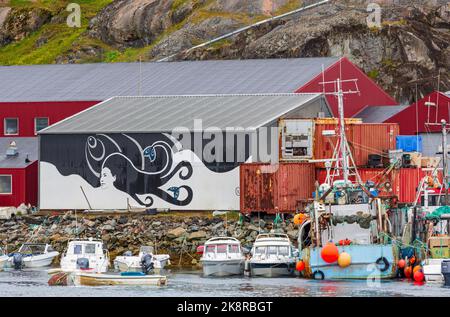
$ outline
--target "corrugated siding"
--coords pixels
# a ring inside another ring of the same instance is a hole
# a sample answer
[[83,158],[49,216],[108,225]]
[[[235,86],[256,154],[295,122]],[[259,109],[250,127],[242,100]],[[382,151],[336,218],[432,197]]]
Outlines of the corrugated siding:
[[[368,154],[377,154],[382,155],[384,151],[396,149],[396,137],[399,133],[399,128],[398,124],[346,124],[346,134],[355,162],[358,167],[363,167],[368,165]],[[322,159],[331,158],[338,140],[339,129],[337,124],[315,124],[314,159]],[[323,136],[322,133],[325,130],[336,130],[336,136]],[[317,167],[324,168],[324,163],[315,163]]]
[[313,164],[305,163],[283,163],[278,165],[278,169],[270,173],[264,171],[271,165],[263,164],[243,164],[240,168],[240,200],[241,212],[245,213],[256,212],[265,212],[269,213],[284,212],[293,212],[297,209],[298,201],[311,198],[314,190],[315,174],[315,168]]

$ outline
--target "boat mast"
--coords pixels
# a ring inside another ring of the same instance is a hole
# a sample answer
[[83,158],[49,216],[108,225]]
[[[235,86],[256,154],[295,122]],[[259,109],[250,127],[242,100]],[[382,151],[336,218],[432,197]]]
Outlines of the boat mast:
[[447,139],[447,123],[445,119],[441,119],[442,129],[442,146],[443,152],[442,150],[443,158],[443,176],[445,195],[445,205],[448,205],[449,200],[448,199],[448,165],[447,158],[448,160]]
[[349,178],[349,174],[347,156],[347,150],[345,132],[345,119],[344,110],[343,97],[344,93],[343,93],[341,80],[339,77],[337,80],[337,86],[338,108],[339,116],[340,124],[339,122],[340,128],[340,145],[341,149],[342,163],[344,182],[345,186],[347,186]]

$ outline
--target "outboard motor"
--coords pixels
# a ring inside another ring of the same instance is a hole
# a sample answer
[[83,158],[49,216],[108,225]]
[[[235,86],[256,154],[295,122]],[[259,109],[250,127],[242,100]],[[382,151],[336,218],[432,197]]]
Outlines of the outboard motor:
[[89,259],[85,258],[78,258],[76,264],[77,269],[85,270],[89,269]]
[[154,266],[152,261],[152,257],[150,254],[146,254],[142,257],[141,262],[142,272],[146,274],[148,274],[153,270]]
[[441,263],[441,272],[444,278],[444,286],[446,287],[450,287],[450,260],[443,260]]
[[24,265],[23,260],[23,255],[20,253],[14,253],[13,256],[13,263],[14,269],[19,270],[21,270],[22,269]]

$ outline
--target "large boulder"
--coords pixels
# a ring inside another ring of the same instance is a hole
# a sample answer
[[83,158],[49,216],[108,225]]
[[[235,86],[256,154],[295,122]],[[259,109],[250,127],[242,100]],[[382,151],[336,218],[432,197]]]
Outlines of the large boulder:
[[169,239],[176,239],[186,235],[187,233],[186,229],[185,229],[182,227],[178,227],[174,229],[168,231],[166,235]]

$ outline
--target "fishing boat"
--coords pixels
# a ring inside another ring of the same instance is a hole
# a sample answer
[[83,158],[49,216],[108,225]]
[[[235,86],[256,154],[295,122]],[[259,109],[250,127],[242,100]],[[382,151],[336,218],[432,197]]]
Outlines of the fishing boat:
[[61,272],[73,272],[82,271],[85,273],[102,273],[107,272],[110,264],[109,255],[108,251],[104,249],[103,242],[100,240],[95,240],[91,238],[87,240],[75,240],[69,241],[66,253],[62,255],[61,259],[60,268],[49,270],[48,273],[52,275]]
[[128,274],[124,272],[120,274],[107,274],[91,273],[73,272],[70,277],[74,286],[111,286],[115,285],[132,286],[136,285],[151,286],[162,286],[167,284],[167,277],[160,275],[147,275],[143,273],[134,272],[134,274]]
[[29,268],[34,268],[50,266],[53,261],[53,259],[59,255],[59,252],[53,250],[52,246],[48,244],[42,243],[25,243],[21,245],[18,251],[13,253],[9,255],[8,266],[16,269]]
[[251,276],[275,277],[286,276],[293,276],[295,273],[295,269],[297,258],[297,254],[289,238],[286,234],[276,233],[270,233],[266,234],[258,234],[251,251],[251,258],[247,260],[245,266]]
[[[307,206],[305,212],[308,218],[300,227],[298,239],[303,265],[302,273],[304,277],[322,280],[339,279],[361,279],[374,278],[381,279],[394,278],[397,273],[398,248],[390,240],[391,226],[387,214],[386,206],[378,196],[377,185],[371,182],[363,183],[359,174],[347,141],[344,116],[343,96],[347,93],[357,93],[357,91],[351,91],[343,92],[342,83],[350,84],[356,80],[339,80],[322,84],[332,84],[338,88],[336,92],[330,93],[337,97],[339,109],[339,136],[333,157],[325,161],[327,169],[327,178],[324,184],[317,184],[315,194],[315,201]],[[385,172],[388,173],[392,167]]]
[[128,251],[122,256],[117,256],[114,261],[114,268],[121,272],[141,272],[147,273],[151,271],[159,272],[164,269],[166,265],[170,264],[170,256],[167,254],[154,254],[153,246],[141,246],[138,256],[134,256]]
[[207,240],[203,248],[203,253],[200,262],[202,263],[204,276],[226,276],[239,275],[243,274],[244,270],[245,257],[239,240],[231,237],[215,237]]

